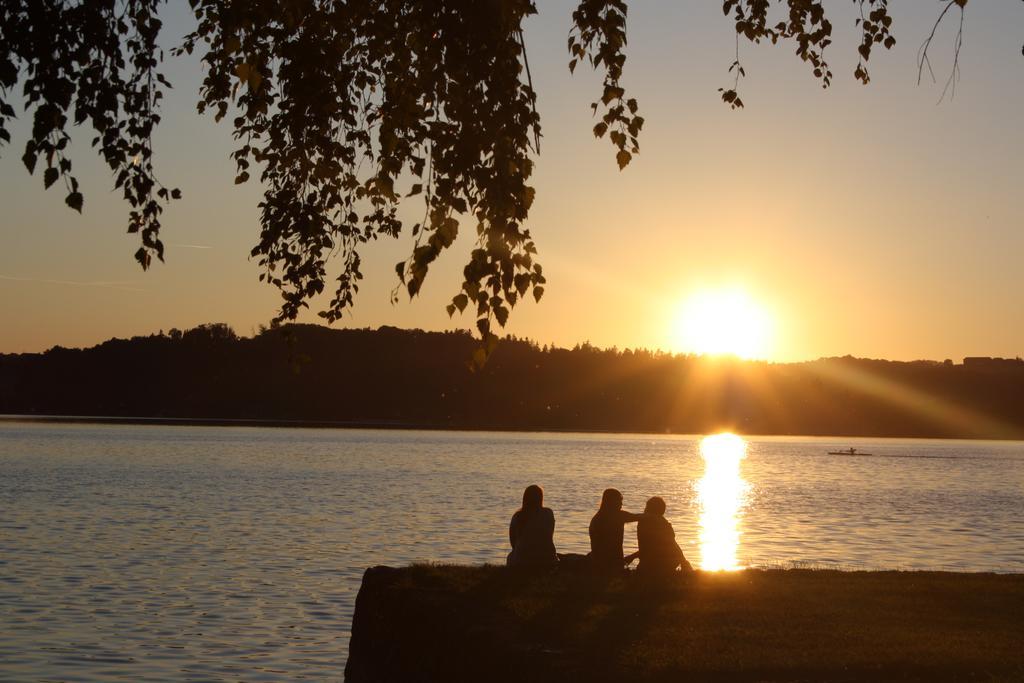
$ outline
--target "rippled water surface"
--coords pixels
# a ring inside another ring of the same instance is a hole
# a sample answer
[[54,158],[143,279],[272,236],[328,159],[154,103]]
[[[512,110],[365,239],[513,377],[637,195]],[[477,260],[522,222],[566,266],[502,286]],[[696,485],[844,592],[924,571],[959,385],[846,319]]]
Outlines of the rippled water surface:
[[[627,509],[641,509],[648,495],[664,496],[681,546],[693,564],[701,564],[713,499],[697,437],[525,434],[0,423],[0,680],[340,680],[346,656],[352,612],[362,570],[371,565],[415,562],[504,562],[508,521],[526,484],[541,483],[557,518],[556,543],[560,552],[587,552],[587,526],[603,487],[622,489]],[[844,567],[1024,571],[1024,444],[1013,442],[752,438],[739,464],[728,547],[739,566],[773,563],[837,564]],[[851,447],[875,454],[870,457],[827,456],[825,451]]]

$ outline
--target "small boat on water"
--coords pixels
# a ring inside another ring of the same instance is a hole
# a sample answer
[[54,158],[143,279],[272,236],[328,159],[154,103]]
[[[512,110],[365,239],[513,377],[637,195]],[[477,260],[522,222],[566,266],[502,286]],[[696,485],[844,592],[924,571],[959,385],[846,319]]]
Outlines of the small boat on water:
[[828,451],[829,456],[830,455],[861,456],[870,456],[874,454],[862,452],[852,447],[844,450],[834,451]]

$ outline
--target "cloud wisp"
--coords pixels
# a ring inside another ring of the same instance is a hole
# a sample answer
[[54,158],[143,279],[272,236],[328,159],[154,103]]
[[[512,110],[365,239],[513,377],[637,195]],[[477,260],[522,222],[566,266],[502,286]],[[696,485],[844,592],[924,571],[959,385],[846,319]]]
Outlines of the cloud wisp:
[[127,281],[80,281],[40,278],[20,277],[4,275],[0,275],[0,280],[15,282],[64,285],[66,286],[85,287],[103,288],[112,289],[123,291],[142,292],[148,292],[149,290],[133,286],[134,283]]
[[176,243],[172,243],[167,246],[173,247],[205,250],[212,249],[215,248],[209,245],[189,244]]

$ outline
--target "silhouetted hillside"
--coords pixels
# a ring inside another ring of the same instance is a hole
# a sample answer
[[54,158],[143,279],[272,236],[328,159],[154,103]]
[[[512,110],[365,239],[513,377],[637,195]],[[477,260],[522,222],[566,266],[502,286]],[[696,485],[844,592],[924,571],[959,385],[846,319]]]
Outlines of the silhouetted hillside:
[[638,351],[599,350],[586,344],[567,351],[513,339],[503,341],[481,372],[467,369],[476,342],[465,332],[436,333],[392,328],[339,330],[301,324],[240,339],[226,325],[207,325],[185,332],[109,341],[84,351],[57,347],[41,354],[0,355],[0,413],[10,414],[287,420],[449,428],[539,429],[701,433],[727,428],[750,434],[778,434],[1024,438],[1024,361],[971,358],[963,365],[930,361],[896,362],[845,357],[790,364],[713,359]]

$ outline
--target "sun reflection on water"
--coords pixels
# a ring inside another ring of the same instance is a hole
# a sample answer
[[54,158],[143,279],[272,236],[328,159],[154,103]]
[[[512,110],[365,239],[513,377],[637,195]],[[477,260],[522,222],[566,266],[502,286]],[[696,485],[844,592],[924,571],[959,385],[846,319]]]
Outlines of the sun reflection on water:
[[702,569],[732,571],[741,569],[737,556],[740,538],[741,509],[745,501],[749,485],[741,476],[740,465],[746,454],[747,442],[732,433],[723,433],[706,437],[701,441],[700,450],[705,463],[704,477],[697,482],[698,499],[700,507],[699,534]]

